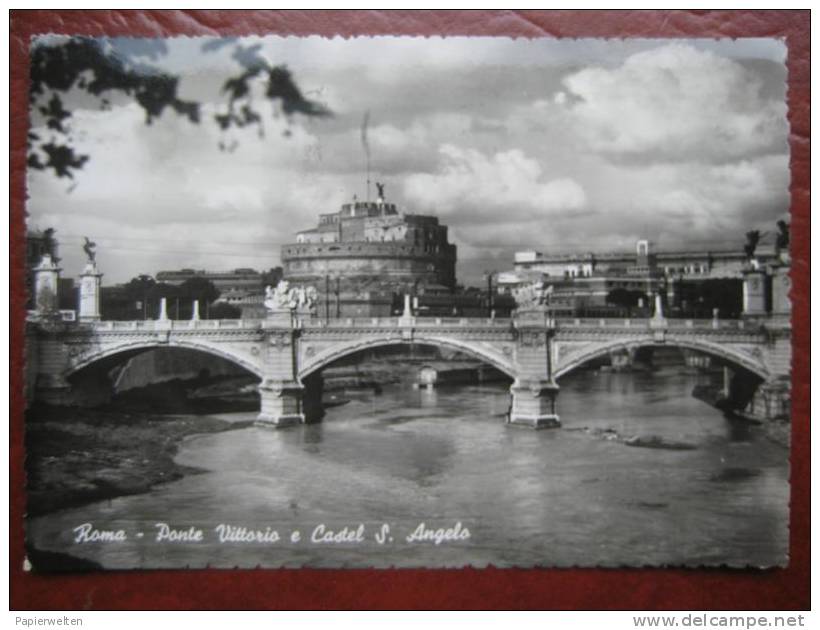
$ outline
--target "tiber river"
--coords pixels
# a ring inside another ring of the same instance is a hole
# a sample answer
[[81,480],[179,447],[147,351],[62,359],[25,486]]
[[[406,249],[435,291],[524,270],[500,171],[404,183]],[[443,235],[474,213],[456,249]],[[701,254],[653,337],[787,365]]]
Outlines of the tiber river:
[[[129,496],[47,515],[31,522],[29,535],[36,547],[91,559],[108,568],[161,567],[379,567],[703,565],[766,566],[787,563],[789,482],[787,449],[767,440],[758,428],[733,425],[717,411],[690,396],[697,377],[676,369],[651,373],[578,372],[562,381],[559,403],[563,429],[536,431],[505,426],[502,416],[509,404],[507,385],[463,386],[429,392],[397,387],[328,410],[323,423],[278,430],[255,427],[189,438],[179,449],[178,463],[207,470],[158,487],[146,495]],[[95,530],[124,531],[125,541],[75,543],[73,527],[91,522]],[[628,446],[623,440],[636,436],[656,436],[689,448],[677,450]],[[219,531],[230,539],[230,531],[262,540],[219,542]],[[155,540],[167,523],[169,537],[187,540]]]

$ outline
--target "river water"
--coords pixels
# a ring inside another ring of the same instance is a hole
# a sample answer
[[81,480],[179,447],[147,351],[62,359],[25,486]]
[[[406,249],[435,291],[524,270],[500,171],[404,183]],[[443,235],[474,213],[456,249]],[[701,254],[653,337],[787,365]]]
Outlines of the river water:
[[[558,406],[564,428],[538,431],[504,426],[503,415],[509,404],[507,385],[464,386],[427,392],[397,386],[328,410],[323,423],[278,430],[254,427],[188,438],[180,447],[177,462],[206,471],[154,488],[150,493],[105,501],[40,517],[29,522],[28,538],[36,547],[94,560],[107,568],[162,567],[286,567],[634,566],[689,565],[772,566],[788,562],[788,450],[765,439],[759,428],[733,425],[714,409],[690,396],[697,377],[670,369],[653,373],[578,372],[562,380]],[[218,525],[242,527],[267,534],[263,542],[219,542]],[[86,523],[101,531],[122,531],[123,541],[77,543],[74,528]],[[632,436],[657,437],[681,447],[677,449],[633,447],[624,442]],[[199,529],[202,540],[156,541],[163,522],[180,535]],[[346,532],[363,539],[343,542],[314,542],[311,537]],[[406,540],[423,522],[423,529],[455,540]],[[247,420],[248,413],[220,416]]]

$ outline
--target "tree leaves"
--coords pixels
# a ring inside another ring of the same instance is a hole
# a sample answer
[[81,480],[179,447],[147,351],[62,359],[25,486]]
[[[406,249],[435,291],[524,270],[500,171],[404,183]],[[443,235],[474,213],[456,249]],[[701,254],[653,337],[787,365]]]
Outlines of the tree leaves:
[[[179,78],[158,68],[134,64],[116,54],[115,49],[107,41],[86,37],[36,40],[31,48],[30,87],[29,95],[31,110],[43,118],[48,135],[29,134],[28,167],[39,170],[51,169],[57,177],[71,178],[91,157],[75,152],[71,135],[72,112],[65,105],[63,96],[74,89],[98,99],[101,111],[111,109],[110,96],[117,93],[131,98],[145,111],[145,124],[150,124],[168,109],[197,125],[200,121],[200,103],[178,97]],[[222,131],[254,125],[259,126],[259,136],[264,137],[263,120],[252,99],[251,81],[264,80],[264,97],[276,106],[287,116],[298,114],[315,117],[330,116],[331,112],[324,106],[305,97],[296,84],[289,70],[281,66],[272,66],[259,55],[259,47],[244,48],[234,40],[225,40],[224,45],[235,45],[234,56],[245,69],[239,74],[226,80],[221,91],[228,96],[227,112],[215,115],[214,120]],[[215,39],[211,46],[203,46],[204,53],[217,51],[224,42]],[[230,146],[220,141],[220,148]]]
[[177,95],[178,78],[158,70],[128,67],[124,61],[103,47],[102,41],[84,37],[74,37],[54,42],[35,42],[31,49],[30,88],[29,98],[32,109],[44,117],[46,128],[54,133],[47,140],[35,135],[29,137],[28,167],[41,170],[52,169],[57,176],[71,178],[88,160],[90,156],[77,154],[72,146],[70,131],[71,112],[64,106],[62,94],[76,88],[100,99],[101,109],[106,109],[110,102],[101,95],[111,92],[118,92],[133,97],[145,112],[147,124],[162,113],[165,108],[170,107],[193,122],[199,121],[199,105],[194,102],[181,100]]
[[63,108],[61,100],[55,93],[48,102],[47,106],[41,106],[38,108],[41,114],[46,117],[48,128],[64,133],[66,131],[63,125],[64,121],[72,115]]
[[39,149],[47,156],[47,160],[42,162],[38,154],[33,152],[29,154],[27,162],[29,167],[41,170],[50,168],[54,170],[55,174],[59,177],[73,178],[73,171],[82,168],[89,158],[89,156],[76,154],[73,148],[67,144],[59,145],[49,141],[48,143],[40,145]]
[[[289,70],[283,66],[271,66],[257,54],[258,50],[254,48],[245,50],[242,56],[246,70],[236,77],[231,77],[223,84],[222,92],[228,95],[228,103],[227,112],[213,115],[215,120],[222,131],[228,131],[232,126],[239,129],[254,125],[258,126],[260,138],[264,135],[264,127],[262,115],[255,109],[252,86],[253,81],[265,81],[264,97],[279,108],[274,110],[274,117],[280,112],[289,117],[296,114],[314,117],[325,117],[331,115],[331,111],[319,103],[306,99],[296,84]],[[221,142],[220,147],[227,150],[230,145]],[[290,135],[286,129],[284,136]]]
[[272,100],[280,99],[283,111],[287,116],[296,113],[300,113],[308,116],[321,117],[330,115],[330,111],[323,106],[313,101],[306,99],[294,82],[291,73],[284,67],[279,66],[269,69],[266,96]]

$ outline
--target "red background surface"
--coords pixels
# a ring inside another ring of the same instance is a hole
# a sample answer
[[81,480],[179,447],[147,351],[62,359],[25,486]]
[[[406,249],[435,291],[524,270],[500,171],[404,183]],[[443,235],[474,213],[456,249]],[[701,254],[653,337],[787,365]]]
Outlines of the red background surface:
[[[809,342],[810,176],[810,11],[249,11],[12,11],[11,20],[11,474],[10,573],[12,609],[273,609],[330,608],[649,609],[805,609],[809,608],[810,544]],[[682,570],[678,569],[564,570],[253,570],[133,571],[51,576],[24,573],[23,391],[25,142],[27,121],[28,42],[31,35],[48,32],[90,35],[130,35],[135,36],[280,34],[285,35],[483,35],[537,37],[779,37],[787,40],[789,80],[788,96],[792,174],[793,378],[793,422],[790,566],[779,570]]]

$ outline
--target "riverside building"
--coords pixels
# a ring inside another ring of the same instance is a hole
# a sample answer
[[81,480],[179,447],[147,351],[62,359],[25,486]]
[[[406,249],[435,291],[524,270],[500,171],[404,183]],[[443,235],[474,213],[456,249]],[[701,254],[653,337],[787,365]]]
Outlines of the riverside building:
[[[637,298],[638,311],[651,312],[653,294],[660,294],[667,307],[694,316],[710,316],[717,306],[721,317],[736,316],[743,310],[743,280],[750,264],[749,258],[742,249],[709,251],[653,251],[648,240],[638,240],[633,251],[591,253],[549,254],[533,251],[516,251],[513,270],[498,274],[497,283],[500,292],[515,295],[535,284],[550,288],[550,302],[554,311],[568,315],[606,316],[619,309],[610,301],[616,291],[633,293]],[[778,254],[773,246],[762,244],[754,255],[761,266],[777,264]],[[720,300],[708,294],[718,292]]]

